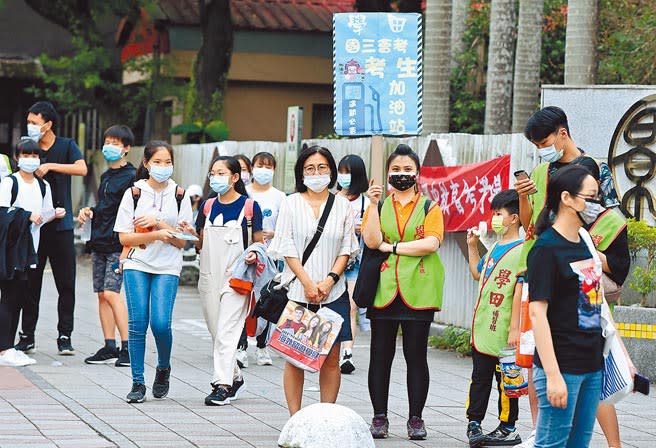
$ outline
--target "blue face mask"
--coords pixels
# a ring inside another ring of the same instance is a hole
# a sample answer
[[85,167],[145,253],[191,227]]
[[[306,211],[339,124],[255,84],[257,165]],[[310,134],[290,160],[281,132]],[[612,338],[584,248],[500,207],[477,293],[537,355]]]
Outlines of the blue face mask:
[[344,189],[348,190],[351,184],[351,174],[349,173],[344,174],[340,173],[338,173],[337,180],[338,184]]
[[210,176],[209,184],[213,191],[220,195],[224,194],[230,190],[231,186],[229,183],[229,176]]
[[259,167],[261,168],[253,168],[253,177],[256,183],[260,185],[266,185],[272,182],[274,174],[273,170],[266,168]]
[[31,124],[27,124],[27,134],[29,138],[38,143],[43,136],[44,134],[41,130],[42,125]]
[[543,148],[538,150],[539,157],[545,162],[552,163],[557,162],[563,156],[564,150],[558,151],[556,150],[554,145],[550,145],[549,147]]
[[24,157],[20,157],[18,160],[18,165],[19,169],[28,173],[33,173],[39,168],[40,164],[40,158]]
[[102,153],[105,159],[110,162],[114,162],[120,160],[122,156],[122,148],[116,145],[110,144],[105,144],[102,149]]
[[156,182],[161,183],[165,182],[172,176],[173,172],[173,165],[166,166],[150,165],[149,171],[150,175]]

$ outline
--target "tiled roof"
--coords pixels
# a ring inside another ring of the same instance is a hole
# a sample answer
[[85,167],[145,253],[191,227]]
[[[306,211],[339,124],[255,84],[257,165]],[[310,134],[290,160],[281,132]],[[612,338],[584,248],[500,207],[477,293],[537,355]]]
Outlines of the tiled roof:
[[[279,31],[299,31],[308,32],[312,31],[327,32],[332,32],[332,14],[338,12],[349,12],[354,10],[355,0],[230,0],[232,21],[236,29]],[[199,24],[198,0],[159,0],[158,4],[162,14],[158,19],[162,19],[171,23],[183,25],[195,25]]]

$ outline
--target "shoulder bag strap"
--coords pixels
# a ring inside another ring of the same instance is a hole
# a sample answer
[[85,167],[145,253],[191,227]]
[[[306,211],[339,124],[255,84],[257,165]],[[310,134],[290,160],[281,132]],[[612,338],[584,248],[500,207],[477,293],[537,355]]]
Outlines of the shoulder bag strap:
[[318,224],[317,229],[312,239],[306,248],[303,254],[302,259],[302,265],[304,265],[313,251],[317,244],[324,229],[327,220],[333,205],[335,197],[332,193],[329,193],[328,199],[323,212],[321,216]]

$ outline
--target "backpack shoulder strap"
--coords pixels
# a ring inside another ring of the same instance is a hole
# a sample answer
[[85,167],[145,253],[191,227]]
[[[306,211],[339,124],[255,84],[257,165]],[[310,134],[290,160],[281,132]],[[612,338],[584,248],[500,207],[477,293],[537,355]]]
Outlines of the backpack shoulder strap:
[[133,210],[136,210],[139,198],[140,198],[141,194],[141,190],[139,187],[133,186],[132,185],[131,190],[133,201]]
[[18,190],[18,184],[16,176],[12,173],[9,177],[13,178],[12,179],[11,194],[10,206],[13,206],[17,198]]
[[244,216],[247,220],[248,227],[252,226],[252,219],[254,215],[254,201],[252,198],[248,197],[245,204],[244,209],[245,207],[245,212]]
[[175,194],[177,205],[178,213],[180,213],[181,205],[183,198],[184,200],[185,194],[185,189],[184,189],[178,185],[176,185],[176,194]]
[[46,186],[45,181],[41,178],[37,176],[35,176],[36,179],[39,185],[41,192],[42,198],[45,198],[46,194]]
[[429,215],[428,214],[434,202],[429,199],[426,199],[425,203],[424,204],[424,209],[425,215]]
[[216,201],[216,197],[215,197],[207,199],[204,203],[203,210],[203,214],[205,215],[206,219],[209,219],[209,215],[211,212],[212,207],[215,201]]

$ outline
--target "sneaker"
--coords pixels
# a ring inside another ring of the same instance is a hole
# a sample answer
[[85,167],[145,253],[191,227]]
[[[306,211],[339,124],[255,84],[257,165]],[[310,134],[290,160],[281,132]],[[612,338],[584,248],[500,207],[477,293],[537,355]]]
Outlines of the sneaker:
[[60,335],[57,341],[58,350],[60,355],[67,356],[71,356],[75,354],[75,351],[71,343],[70,336]]
[[427,438],[427,433],[424,422],[420,417],[414,416],[408,420],[407,424],[407,428],[408,436],[410,440],[423,440]]
[[352,353],[350,353],[344,352],[344,353],[341,360],[340,361],[340,370],[342,374],[351,374],[355,369],[354,363],[352,357]]
[[486,435],[482,446],[513,446],[522,443],[520,435],[517,429],[509,430],[504,426],[500,424],[494,431]]
[[169,391],[169,381],[171,369],[170,367],[163,369],[157,368],[154,382],[152,388],[152,393],[154,398],[160,399],[165,398]]
[[248,357],[246,349],[241,349],[241,348],[237,350],[236,358],[239,368],[248,368]]
[[218,406],[226,405],[230,403],[230,392],[229,388],[223,385],[217,385],[212,384],[212,392],[205,399],[205,405],[209,406],[220,405]]
[[372,422],[370,427],[370,431],[374,439],[383,439],[388,437],[389,426],[389,422],[387,416],[383,415],[373,416]]
[[230,403],[231,402],[237,400],[239,397],[246,389],[245,383],[243,377],[242,378],[237,380],[233,380],[233,383],[230,389],[229,396]]
[[117,367],[130,367],[130,358],[128,350],[124,349],[123,349],[118,352],[118,357],[115,363],[116,368]]
[[33,353],[35,350],[35,344],[33,336],[26,335],[22,333],[19,333],[19,342],[13,347],[17,350],[29,354]]
[[483,440],[484,442],[486,438],[485,434],[483,434],[481,426],[477,421],[470,421],[467,428],[467,435],[470,447],[472,448],[482,446]]
[[132,389],[126,398],[128,403],[141,403],[145,401],[146,389],[144,384],[137,383],[133,383]]
[[13,348],[8,348],[4,353],[0,355],[0,366],[15,367],[20,367],[35,364],[36,360],[33,359],[24,354],[24,353]]
[[118,351],[116,348],[112,348],[105,346],[100,349],[93,355],[85,359],[84,362],[88,364],[107,364],[115,362],[118,358]]
[[263,348],[257,348],[256,350],[257,364],[261,366],[270,365],[272,365],[272,359],[270,355],[269,351],[267,347]]
[[518,448],[534,448],[535,444],[535,438],[536,432],[537,431],[533,430],[530,435],[523,443],[518,446]]

